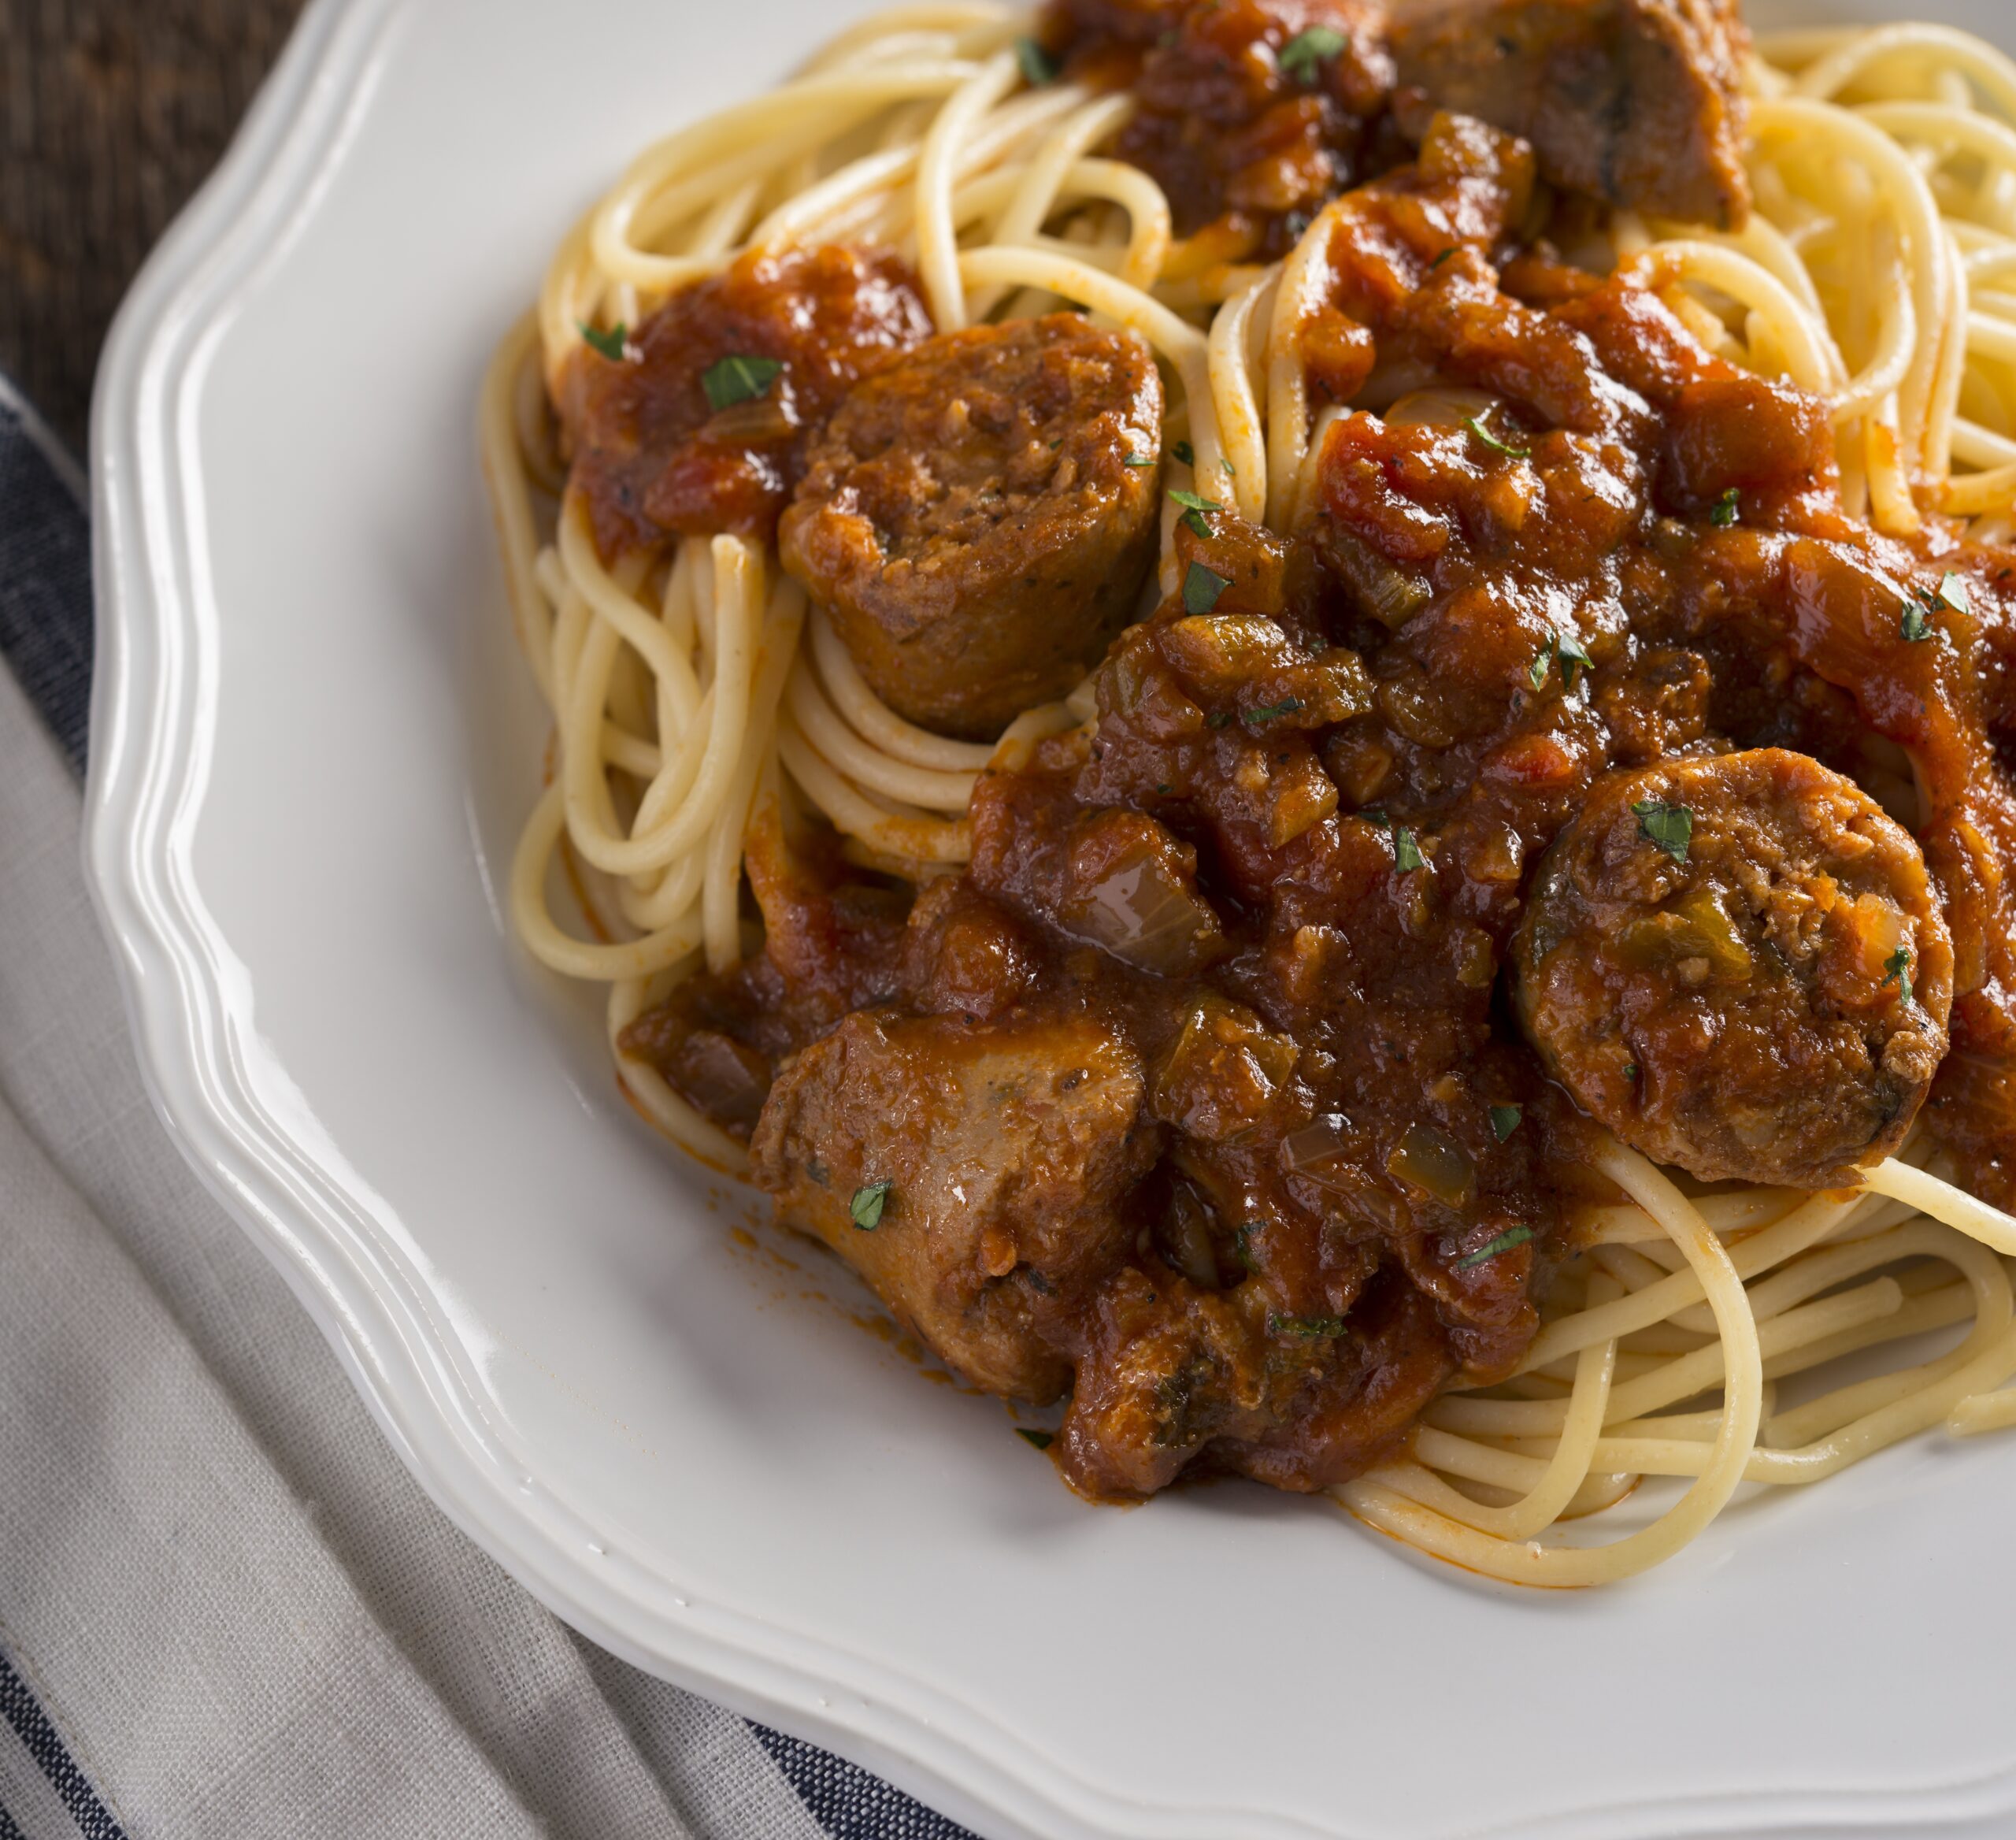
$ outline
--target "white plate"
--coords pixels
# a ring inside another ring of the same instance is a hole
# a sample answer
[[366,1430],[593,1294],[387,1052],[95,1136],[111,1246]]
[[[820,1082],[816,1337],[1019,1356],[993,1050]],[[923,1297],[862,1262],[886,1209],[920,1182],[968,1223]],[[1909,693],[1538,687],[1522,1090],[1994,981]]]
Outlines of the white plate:
[[[321,1322],[404,1460],[452,1517],[558,1614],[632,1660],[860,1759],[990,1836],[1548,1836],[2016,1831],[2016,1586],[2007,1556],[2016,1477],[2007,1444],[1914,1441],[1816,1492],[1746,1504],[1657,1576],[1604,1594],[1516,1593],[1415,1561],[1322,1504],[1221,1485],[1121,1513],[1080,1505],[1010,1430],[1001,1404],[931,1384],[850,1319],[869,1305],[813,1253],[751,1250],[730,1233],[745,1205],[659,1144],[616,1096],[587,1003],[529,968],[506,936],[495,892],[534,787],[541,727],[508,627],[472,452],[480,369],[571,218],[647,138],[777,75],[835,20],[823,2],[320,0],[218,177],[162,247],[122,315],[106,362],[94,421],[100,638],[87,854],[154,1094],[185,1148]],[[2010,38],[2001,0],[1940,12]]]

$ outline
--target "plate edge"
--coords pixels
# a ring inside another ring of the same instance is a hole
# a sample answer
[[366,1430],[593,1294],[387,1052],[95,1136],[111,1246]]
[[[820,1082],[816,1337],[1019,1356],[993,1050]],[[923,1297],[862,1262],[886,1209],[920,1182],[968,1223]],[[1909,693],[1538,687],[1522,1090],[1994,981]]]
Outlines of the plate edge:
[[[200,801],[206,739],[197,694],[206,636],[190,589],[191,524],[167,481],[199,392],[201,347],[264,259],[252,242],[271,211],[309,199],[342,158],[341,126],[369,86],[372,62],[406,0],[313,0],[223,161],[150,257],[109,335],[93,403],[91,461],[98,655],[83,842],[85,878],[111,949],[150,1100],[198,1176],[280,1270],[321,1330],[408,1471],[450,1519],[557,1615],[634,1664],[846,1754],[967,1822],[1034,1836],[1166,1834],[1172,1816],[1200,1840],[1343,1840],[1343,1831],[1255,1808],[1158,1806],[1058,1774],[1030,1747],[955,1701],[946,1708],[999,1739],[995,1755],[946,1729],[951,1721],[890,1703],[888,1685],[946,1704],[940,1689],[879,1671],[869,1659],[783,1632],[816,1653],[791,1659],[675,1623],[561,1540],[564,1502],[539,1519],[512,1501],[495,1451],[443,1415],[440,1389],[458,1386],[454,1351],[433,1337],[432,1378],[413,1344],[431,1337],[369,1275],[377,1248],[350,1245],[351,1282],[326,1264],[310,1240],[354,1241],[365,1223],[338,1178],[254,1098],[226,1049],[249,1019],[235,1013],[187,857],[187,827]],[[1996,1818],[2016,1810],[2016,1757],[1992,1776],[1876,1794],[1788,1790],[1670,1801],[1656,1807],[1573,1809],[1488,1831],[1490,1840],[1676,1840],[1679,1834],[1814,1832],[1816,1820],[1865,1832]],[[809,1703],[865,1674],[859,1715]],[[655,1642],[636,1638],[610,1613],[627,1604],[658,1631]],[[183,443],[183,489],[201,493],[194,443]],[[1063,1780],[1080,1791],[1075,1807],[1036,1786]],[[306,1233],[287,1204],[311,1216]]]

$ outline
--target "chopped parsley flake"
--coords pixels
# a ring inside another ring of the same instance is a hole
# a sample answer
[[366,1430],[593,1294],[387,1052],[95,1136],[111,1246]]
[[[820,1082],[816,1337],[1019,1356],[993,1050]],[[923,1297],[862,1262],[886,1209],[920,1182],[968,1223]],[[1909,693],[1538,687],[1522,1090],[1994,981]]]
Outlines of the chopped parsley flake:
[[1017,66],[1025,81],[1032,87],[1040,87],[1054,81],[1058,73],[1058,66],[1048,53],[1034,39],[1025,36],[1016,39],[1015,50]]
[[1521,1225],[1509,1229],[1493,1238],[1476,1251],[1456,1261],[1451,1269],[1458,1271],[1467,1271],[1534,1238],[1534,1230],[1530,1226]]
[[1591,668],[1593,661],[1579,640],[1571,636],[1550,630],[1546,644],[1536,653],[1528,668],[1528,677],[1536,692],[1544,688],[1551,667],[1558,661],[1565,688],[1573,689],[1575,670]]
[[1211,613],[1225,588],[1230,584],[1229,579],[1219,575],[1201,563],[1194,561],[1190,564],[1183,586],[1183,602],[1186,614],[1199,614]]
[[1531,450],[1527,447],[1511,446],[1493,436],[1484,428],[1478,417],[1465,417],[1465,425],[1477,440],[1492,450],[1514,458],[1529,458]]
[[614,328],[606,331],[580,322],[579,329],[585,342],[602,356],[613,362],[624,362],[628,354],[627,325],[620,321]]
[[1580,641],[1571,635],[1561,633],[1556,639],[1555,654],[1560,665],[1565,685],[1570,689],[1573,688],[1574,673],[1577,669],[1592,668],[1593,661]]
[[780,361],[773,358],[732,354],[716,362],[702,373],[702,384],[710,407],[716,412],[763,396],[784,368]]
[[1425,866],[1425,860],[1418,847],[1413,831],[1407,827],[1395,825],[1392,828],[1394,840],[1395,870],[1400,873],[1408,873]]
[[1666,852],[1677,864],[1688,862],[1693,822],[1690,807],[1656,799],[1635,801],[1631,808],[1638,818],[1640,835]]
[[1635,1083],[1640,1078],[1640,1069],[1637,1063],[1632,1063],[1626,1065],[1623,1070],[1627,1081]]
[[1500,1143],[1505,1142],[1518,1128],[1523,1116],[1523,1107],[1517,1104],[1495,1105],[1489,1107],[1489,1118],[1495,1136]]
[[1903,610],[1900,623],[1900,635],[1905,641],[1916,643],[1929,640],[1933,635],[1933,629],[1928,616],[1928,608],[1915,599],[1907,601]]
[[1346,1331],[1346,1323],[1341,1316],[1302,1316],[1269,1312],[1267,1321],[1269,1334],[1288,1335],[1308,1339],[1330,1338],[1343,1335]]
[[1243,720],[1250,725],[1259,725],[1299,711],[1303,706],[1300,699],[1291,696],[1274,705],[1262,706],[1245,712]]
[[1131,454],[1124,458],[1122,464],[1129,468],[1146,469],[1153,468],[1158,464],[1155,456]]
[[1195,453],[1191,444],[1186,440],[1178,440],[1173,446],[1173,451],[1176,458],[1182,464],[1195,467]]
[[1901,1002],[1908,1007],[1912,1000],[1912,987],[1909,973],[1913,955],[1908,948],[1900,945],[1884,961],[1886,976],[1883,981],[1884,986],[1894,981],[1899,985]]
[[1054,1441],[1054,1434],[1043,1430],[1017,1426],[1015,1433],[1038,1451],[1047,1451]]
[[1951,571],[1942,575],[1937,593],[1938,600],[1953,611],[1964,614],[1970,611],[1966,582],[1963,577]]
[[1317,26],[1306,28],[1288,40],[1277,55],[1277,64],[1283,72],[1303,81],[1314,81],[1319,66],[1336,58],[1344,49],[1347,42],[1343,34],[1329,27]]
[[1458,246],[1452,245],[1443,249],[1433,258],[1429,265],[1429,272],[1433,273],[1457,252]]
[[1234,1255],[1240,1266],[1248,1273],[1256,1272],[1259,1269],[1257,1258],[1252,1249],[1251,1237],[1254,1227],[1258,1222],[1249,1222],[1236,1227],[1233,1237]]
[[1725,528],[1737,523],[1740,509],[1740,499],[1738,489],[1732,486],[1725,489],[1709,510],[1709,518],[1711,525],[1719,528]]
[[854,1192],[850,1205],[850,1215],[854,1225],[861,1230],[873,1231],[879,1226],[892,1184],[889,1180],[860,1186]]
[[1221,729],[1228,726],[1233,718],[1228,711],[1213,711],[1206,717],[1206,726],[1214,729]]
[[1224,507],[1220,503],[1184,490],[1171,489],[1167,495],[1173,502],[1184,508],[1184,514],[1179,521],[1199,537],[1209,537],[1212,532],[1206,514],[1223,511]]

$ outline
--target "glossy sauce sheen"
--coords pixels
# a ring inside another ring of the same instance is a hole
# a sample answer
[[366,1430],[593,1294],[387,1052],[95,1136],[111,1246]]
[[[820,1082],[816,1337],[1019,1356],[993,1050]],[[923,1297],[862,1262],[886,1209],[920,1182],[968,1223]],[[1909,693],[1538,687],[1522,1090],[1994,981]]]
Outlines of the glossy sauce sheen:
[[[680,534],[769,536],[803,467],[806,443],[855,380],[928,336],[931,324],[914,274],[890,254],[827,247],[744,255],[723,273],[676,294],[631,334],[632,347],[617,359],[585,345],[573,356],[561,391],[561,420],[572,458],[571,487],[587,503],[598,548],[606,562]],[[705,384],[710,367],[733,358],[777,361],[783,367],[758,395],[715,410]]]
[[[751,1138],[755,1171],[784,1212],[850,1258],[951,1364],[998,1392],[1069,1403],[1057,1455],[1073,1484],[1098,1497],[1147,1494],[1188,1470],[1226,1470],[1304,1489],[1354,1475],[1391,1449],[1438,1388],[1504,1374],[1528,1346],[1568,1203],[1589,1196],[1590,1111],[1662,1152],[1676,1092],[1820,1094],[1748,1147],[1824,1169],[1894,1141],[1951,1026],[1924,1115],[1984,1196],[2011,1200],[2011,1066],[2016,1048],[2012,558],[1962,544],[1935,521],[1909,543],[1876,536],[1842,511],[1823,406],[1711,358],[1647,288],[1597,281],[1518,239],[1535,209],[1530,152],[1477,124],[1442,116],[1428,125],[1417,160],[1341,200],[1327,229],[1329,313],[1309,345],[1318,396],[1388,402],[1330,427],[1305,522],[1283,537],[1214,513],[1177,549],[1224,584],[1206,613],[1174,599],[1119,637],[1097,674],[1097,729],[1043,744],[1025,770],[982,776],[970,869],[918,893],[844,868],[829,844],[758,837],[750,862],[768,944],[736,973],[685,985],[626,1038],[705,1111]],[[1547,1038],[1555,1079],[1520,1025],[1514,938],[1560,840],[1584,809],[1607,815],[1585,852],[1588,900],[1528,953],[1538,978],[1579,938],[1580,1036]],[[1852,783],[1908,748],[1927,802],[1914,845]],[[1641,793],[1699,804],[1703,849],[1684,877],[1653,833],[1624,820]],[[1860,1095],[1907,1036],[1862,1139],[1840,1140],[1825,1082]],[[1629,951],[1584,933],[1598,897],[1640,903]],[[1799,1026],[1716,1029],[1761,1001]],[[1749,862],[1741,814],[1763,805],[1770,837]],[[1912,952],[1910,989],[1885,966],[1899,942]]]

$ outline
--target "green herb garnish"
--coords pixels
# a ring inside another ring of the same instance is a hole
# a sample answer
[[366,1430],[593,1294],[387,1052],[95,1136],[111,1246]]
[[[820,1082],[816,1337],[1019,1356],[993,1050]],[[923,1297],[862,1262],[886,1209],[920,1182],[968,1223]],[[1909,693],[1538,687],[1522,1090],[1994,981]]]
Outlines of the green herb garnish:
[[1529,666],[1528,677],[1536,692],[1544,688],[1550,668],[1558,661],[1565,688],[1573,689],[1575,670],[1592,668],[1593,661],[1580,641],[1573,636],[1550,630],[1546,643],[1534,656]]
[[1208,538],[1212,534],[1206,514],[1223,511],[1224,507],[1220,503],[1184,490],[1171,489],[1167,495],[1174,503],[1184,508],[1184,514],[1179,521],[1199,536]]
[[1518,1127],[1522,1119],[1524,1108],[1519,1104],[1504,1104],[1489,1107],[1489,1118],[1495,1137],[1501,1143],[1506,1142]]
[[1640,1069],[1637,1063],[1632,1063],[1626,1065],[1624,1070],[1625,1076],[1628,1081],[1635,1082],[1640,1078]]
[[1219,575],[1201,563],[1194,561],[1190,564],[1183,586],[1183,602],[1185,612],[1191,614],[1206,614],[1214,610],[1225,589],[1230,584],[1229,579]]
[[1041,87],[1054,81],[1059,72],[1056,61],[1035,39],[1024,35],[1015,41],[1016,62],[1025,81],[1032,87]]
[[1638,818],[1640,835],[1665,851],[1677,864],[1688,862],[1693,822],[1691,809],[1685,805],[1650,799],[1634,802],[1631,808]]
[[1303,81],[1314,81],[1318,66],[1335,58],[1345,49],[1347,41],[1344,35],[1332,28],[1315,25],[1294,35],[1282,47],[1277,58],[1281,72]]
[[849,1212],[854,1225],[861,1230],[873,1231],[879,1226],[892,1184],[889,1180],[859,1186],[852,1195]]
[[1886,975],[1883,981],[1885,986],[1895,981],[1899,985],[1901,1002],[1908,1007],[1912,1000],[1912,987],[1909,974],[1912,955],[1908,948],[1900,945],[1884,961]]
[[1740,506],[1740,494],[1737,488],[1732,486],[1725,489],[1710,509],[1709,518],[1711,525],[1719,528],[1725,528],[1733,525],[1738,521]]
[[1147,469],[1154,468],[1158,463],[1155,456],[1130,454],[1123,458],[1123,465],[1130,468]]
[[1934,635],[1925,605],[1914,599],[1905,602],[1900,621],[1900,634],[1904,641],[1915,643],[1928,640]]
[[1511,458],[1525,458],[1530,456],[1530,448],[1514,447],[1495,437],[1484,428],[1478,417],[1465,417],[1465,425],[1477,440],[1491,449]]
[[624,362],[628,351],[627,325],[622,321],[610,330],[602,330],[577,321],[579,330],[586,343],[602,356],[613,362]]
[[1418,847],[1413,831],[1407,827],[1396,825],[1392,827],[1396,872],[1408,873],[1425,867],[1425,860]]
[[1039,1451],[1047,1451],[1054,1441],[1054,1433],[1037,1429],[1017,1426],[1015,1434]]
[[1300,1316],[1269,1312],[1267,1321],[1269,1334],[1289,1335],[1307,1339],[1332,1338],[1344,1334],[1347,1326],[1340,1316]]
[[1257,1259],[1252,1249],[1251,1236],[1254,1226],[1259,1223],[1249,1222],[1238,1226],[1235,1230],[1233,1238],[1234,1256],[1243,1269],[1249,1273],[1257,1272],[1259,1268]]
[[1245,713],[1243,719],[1250,725],[1258,725],[1299,711],[1303,706],[1300,699],[1291,696],[1276,704],[1257,707]]
[[1433,273],[1457,252],[1458,246],[1452,245],[1442,250],[1432,261],[1429,265],[1429,272]]
[[731,354],[709,366],[702,377],[702,387],[711,408],[717,412],[763,395],[784,368],[780,361],[773,358]]
[[1186,440],[1180,440],[1174,443],[1172,451],[1176,458],[1181,464],[1195,467],[1195,453],[1191,444]]
[[1942,575],[1937,593],[1938,600],[1955,612],[1966,614],[1970,610],[1966,579],[1955,573],[1947,572]]
[[1534,1238],[1534,1230],[1529,1226],[1521,1225],[1511,1228],[1495,1237],[1482,1247],[1455,1262],[1451,1269],[1458,1271],[1466,1271]]
[[1228,711],[1214,711],[1206,715],[1206,720],[1207,726],[1213,729],[1222,729],[1229,725],[1234,717]]

